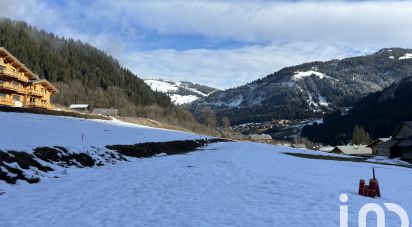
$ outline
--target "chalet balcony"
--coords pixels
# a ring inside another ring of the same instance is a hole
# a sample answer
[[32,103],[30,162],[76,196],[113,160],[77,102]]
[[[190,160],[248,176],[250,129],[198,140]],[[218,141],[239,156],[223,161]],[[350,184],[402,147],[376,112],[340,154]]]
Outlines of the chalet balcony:
[[30,101],[32,102],[28,102],[27,105],[28,107],[35,108],[41,108],[48,109],[52,108],[50,104],[39,101]]
[[27,92],[28,95],[38,97],[43,97],[44,95],[44,93],[42,92],[30,89],[28,89]]
[[26,94],[26,89],[22,86],[16,85],[12,83],[8,82],[2,82],[4,83],[0,83],[0,90],[7,91],[15,92],[21,94]]
[[9,78],[16,79],[23,82],[27,82],[30,80],[27,77],[23,76],[18,72],[5,68],[0,70],[0,77],[5,77]]
[[15,100],[11,98],[1,97],[0,98],[0,105],[4,105],[13,106],[15,105]]

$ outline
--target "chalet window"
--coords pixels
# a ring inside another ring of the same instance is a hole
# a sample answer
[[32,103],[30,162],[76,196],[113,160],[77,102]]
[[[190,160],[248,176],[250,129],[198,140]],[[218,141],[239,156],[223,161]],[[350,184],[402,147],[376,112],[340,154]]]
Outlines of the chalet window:
[[17,101],[20,101],[20,96],[18,95],[13,95],[13,99]]
[[21,84],[17,82],[12,81],[14,82],[11,83],[15,86],[20,86]]
[[[5,67],[1,65],[0,66],[0,70],[4,69]],[[1,59],[0,62],[1,63],[2,63]]]
[[0,93],[0,97],[6,97],[6,94]]

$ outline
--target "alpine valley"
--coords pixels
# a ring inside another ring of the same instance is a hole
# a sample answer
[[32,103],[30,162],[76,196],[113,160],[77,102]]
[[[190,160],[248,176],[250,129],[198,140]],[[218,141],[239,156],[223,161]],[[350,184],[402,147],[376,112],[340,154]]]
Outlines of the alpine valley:
[[412,75],[412,49],[392,48],[385,48],[371,55],[345,58],[340,60],[320,61],[311,62],[284,68],[263,78],[236,88],[215,92],[194,102],[191,106],[192,110],[196,110],[200,106],[209,106],[216,112],[218,119],[229,117],[233,125],[250,122],[263,122],[278,119],[301,119],[317,117],[321,117],[328,113],[336,110],[350,107],[370,93],[380,91],[394,83]]

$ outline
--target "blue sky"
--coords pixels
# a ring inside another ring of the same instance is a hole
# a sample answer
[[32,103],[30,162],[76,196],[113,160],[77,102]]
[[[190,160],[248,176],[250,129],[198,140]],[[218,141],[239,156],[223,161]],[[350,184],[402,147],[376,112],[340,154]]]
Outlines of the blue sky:
[[221,88],[229,88],[243,84],[271,73],[283,67],[302,63],[308,61],[323,60],[370,53],[385,47],[401,47],[410,48],[412,44],[412,3],[407,1],[275,1],[253,0],[249,1],[215,0],[184,1],[180,0],[159,1],[155,0],[125,1],[101,0],[96,1],[66,0],[21,0],[17,8],[13,0],[0,0],[0,16],[23,20],[37,27],[61,36],[69,37],[89,43],[118,58],[122,65],[129,68],[141,78],[160,78],[174,80],[186,80]]

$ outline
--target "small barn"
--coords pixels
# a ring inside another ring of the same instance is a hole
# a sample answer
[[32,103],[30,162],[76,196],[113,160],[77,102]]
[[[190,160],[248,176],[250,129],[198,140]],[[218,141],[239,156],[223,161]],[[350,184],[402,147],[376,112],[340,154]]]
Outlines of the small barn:
[[366,146],[372,149],[372,153],[373,155],[377,155],[378,151],[377,150],[380,144],[381,144],[390,140],[392,138],[379,138],[375,140],[368,145]]
[[377,145],[376,150],[376,154],[374,155],[381,156],[390,157],[394,155],[391,155],[391,148],[397,145],[401,140],[402,139],[393,139],[393,138],[385,142],[383,142]]
[[78,111],[82,111],[85,112],[89,110],[89,104],[71,104],[69,107],[69,109]]
[[339,146],[335,147],[332,151],[332,153],[349,155],[358,156],[372,156],[372,150],[371,148],[366,146],[367,145],[355,145],[351,146]]
[[250,134],[249,137],[251,141],[264,143],[268,143],[272,141],[272,137],[270,135],[266,134]]
[[111,109],[103,108],[95,108],[92,113],[93,114],[97,115],[112,116],[117,116],[119,115],[119,111],[118,109],[114,109],[110,108]]
[[400,157],[401,158],[404,160],[412,160],[412,136],[409,137],[401,140],[396,144],[394,145],[390,148],[390,158]]

